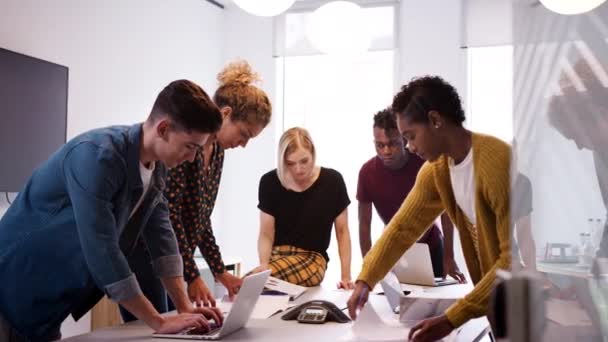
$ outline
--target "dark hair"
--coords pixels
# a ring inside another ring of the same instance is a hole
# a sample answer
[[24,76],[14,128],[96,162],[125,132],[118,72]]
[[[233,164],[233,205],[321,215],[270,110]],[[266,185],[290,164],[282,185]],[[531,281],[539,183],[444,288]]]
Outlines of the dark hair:
[[185,132],[214,133],[220,129],[222,122],[222,117],[219,109],[212,101],[206,92],[198,85],[188,80],[175,80],[168,85],[158,94],[149,117],[154,120],[163,117],[168,117],[176,128]]
[[396,120],[395,116],[390,107],[377,112],[374,116],[374,127],[380,128],[386,131],[397,130]]
[[402,117],[407,117],[416,122],[428,122],[428,112],[433,110],[437,111],[440,115],[453,123],[460,125],[464,122],[465,117],[460,98],[455,88],[439,76],[423,76],[425,77],[414,78],[407,84],[402,87],[399,93],[396,94],[393,100],[392,108],[393,112]]

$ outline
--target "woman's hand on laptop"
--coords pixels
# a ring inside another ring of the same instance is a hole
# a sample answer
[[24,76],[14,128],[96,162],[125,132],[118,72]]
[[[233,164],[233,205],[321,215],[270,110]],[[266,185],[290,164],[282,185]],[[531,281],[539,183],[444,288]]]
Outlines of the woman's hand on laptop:
[[467,283],[466,277],[464,275],[460,270],[453,257],[444,256],[443,261],[443,278],[445,279],[448,275],[457,280],[461,284]]
[[206,306],[215,306],[216,304],[215,299],[208,287],[205,284],[200,276],[188,284],[188,288],[187,290],[189,298],[197,307]]
[[200,330],[209,331],[210,327],[209,323],[205,316],[201,314],[184,313],[171,316],[164,316],[162,322],[158,329],[156,329],[156,333],[163,334],[171,334],[178,333],[186,329],[190,328],[194,328]]
[[228,294],[231,299],[237,294],[240,289],[242,285],[243,281],[242,279],[235,276],[226,271],[215,278],[224,285],[228,292]]

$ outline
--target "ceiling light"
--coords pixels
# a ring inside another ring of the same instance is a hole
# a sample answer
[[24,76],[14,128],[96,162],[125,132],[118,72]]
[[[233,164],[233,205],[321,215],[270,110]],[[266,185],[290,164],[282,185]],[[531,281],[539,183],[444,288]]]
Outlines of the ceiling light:
[[366,29],[365,17],[362,8],[354,3],[347,1],[332,1],[320,7],[311,14],[307,26],[307,35],[311,43],[314,47],[322,52],[329,54],[354,54],[364,52],[369,48],[370,42],[370,38],[369,33]]
[[269,17],[278,15],[285,11],[294,4],[295,0],[233,0],[236,5],[245,11],[251,14],[258,16],[262,16]]
[[590,11],[597,7],[607,0],[540,0],[541,3],[548,9],[559,14],[567,15],[571,15],[580,14]]

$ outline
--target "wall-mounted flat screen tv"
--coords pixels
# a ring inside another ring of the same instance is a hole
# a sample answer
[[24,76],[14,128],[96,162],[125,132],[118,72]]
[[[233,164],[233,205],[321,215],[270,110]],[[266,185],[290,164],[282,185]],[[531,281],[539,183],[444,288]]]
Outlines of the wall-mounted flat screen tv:
[[68,92],[68,67],[60,65],[5,49],[0,48],[0,192],[19,192],[34,170],[66,141]]

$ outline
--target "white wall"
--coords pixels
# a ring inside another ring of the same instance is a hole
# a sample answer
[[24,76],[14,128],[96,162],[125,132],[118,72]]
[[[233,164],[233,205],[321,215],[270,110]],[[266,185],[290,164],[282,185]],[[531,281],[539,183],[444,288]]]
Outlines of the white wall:
[[170,81],[181,78],[188,78],[212,90],[216,87],[214,77],[222,63],[221,56],[223,22],[221,9],[199,0],[180,1],[178,7],[174,2],[160,0],[102,1],[63,0],[49,2],[30,0],[2,0],[2,19],[0,23],[0,46],[68,66],[69,72],[68,138],[91,128],[118,123],[130,123],[144,120],[158,92]]
[[[200,84],[211,94],[216,88],[215,76],[223,63],[222,52],[224,41],[224,19],[222,10],[202,0],[165,1],[161,0],[105,0],[101,1],[69,0],[39,1],[33,0],[0,0],[0,46],[15,51],[64,65],[69,68],[68,139],[84,131],[97,127],[115,124],[128,124],[144,120],[148,113],[158,92],[169,82],[176,79],[187,78]],[[65,325],[63,333],[67,336],[88,331],[90,318],[86,316],[76,324]],[[0,201],[0,216],[4,213],[7,206],[3,197]]]
[[466,54],[465,50],[460,48],[461,40],[462,0],[427,0],[423,1],[415,0],[400,0],[399,42],[400,46],[399,51],[400,56],[398,82],[399,86],[406,83],[413,77],[428,75],[439,75],[456,87],[462,99],[466,102],[467,76]]
[[257,240],[259,230],[258,191],[258,183],[261,176],[275,167],[275,156],[276,152],[275,139],[277,134],[282,134],[275,129],[276,116],[280,113],[275,100],[275,65],[272,57],[273,39],[273,22],[272,18],[255,17],[244,12],[230,3],[226,8],[224,25],[226,30],[223,58],[226,62],[238,58],[246,59],[261,76],[263,80],[261,86],[268,94],[273,105],[273,118],[265,130],[256,138],[250,141],[245,149],[240,148],[226,152],[225,163],[219,193],[213,216],[214,231],[223,255],[240,257],[243,261],[242,268],[245,272],[258,265]]

